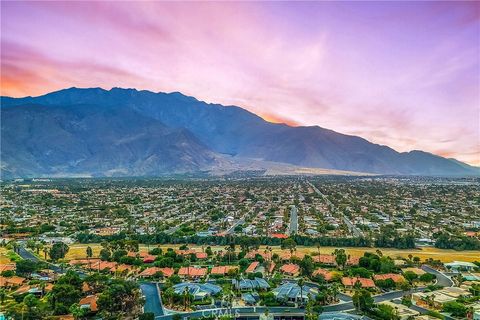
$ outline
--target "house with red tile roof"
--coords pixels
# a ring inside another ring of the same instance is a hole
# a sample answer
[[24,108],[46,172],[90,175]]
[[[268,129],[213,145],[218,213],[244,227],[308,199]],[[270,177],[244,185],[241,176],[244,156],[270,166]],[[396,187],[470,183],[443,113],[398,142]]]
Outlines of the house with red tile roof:
[[333,279],[334,273],[334,272],[325,269],[319,268],[318,269],[314,271],[312,275],[315,276],[319,275],[324,277],[323,278],[327,281],[331,281]]
[[207,259],[208,257],[207,253],[203,252],[198,252],[196,253],[195,254],[197,259]]
[[266,260],[269,260],[270,258],[270,252],[266,251],[268,252],[257,250],[256,250],[248,252],[245,256],[245,258],[249,259],[253,259],[255,258],[257,254],[261,256]]
[[149,267],[142,271],[139,275],[141,277],[151,277],[160,272],[162,273],[164,277],[169,277],[173,275],[174,273],[174,269],[172,268],[165,268],[153,267]]
[[92,312],[97,312],[98,310],[97,302],[98,298],[98,296],[96,295],[90,295],[83,298],[79,301],[80,308],[83,308],[88,309]]
[[26,279],[22,277],[15,276],[11,277],[6,277],[0,276],[0,287],[16,287],[20,286],[24,283]]
[[400,283],[405,281],[405,279],[402,275],[398,274],[390,273],[388,274],[380,274],[374,275],[374,279],[375,281],[380,280],[385,280],[390,279],[394,281],[396,283]]
[[359,282],[362,288],[374,288],[375,286],[375,284],[373,280],[368,278],[352,277],[343,277],[342,279],[342,283],[345,287],[349,288],[354,287],[357,282]]
[[301,252],[295,252],[291,253],[290,251],[284,251],[279,255],[281,260],[285,260],[283,261],[289,260],[293,257],[295,257],[302,260],[305,255],[305,253]]
[[151,255],[147,255],[143,258],[143,262],[146,263],[153,263],[155,261],[156,257],[157,256]]
[[207,274],[207,270],[206,268],[194,267],[183,267],[179,269],[178,275],[182,277],[197,278],[203,277]]
[[330,255],[320,254],[322,255],[313,256],[312,258],[314,262],[321,263],[327,265],[336,265],[335,257],[331,255]]
[[238,269],[238,267],[236,266],[216,266],[212,268],[210,272],[211,275],[224,275],[228,274],[229,271],[232,270]]
[[346,264],[350,266],[355,266],[359,264],[360,257],[349,257]]
[[101,271],[106,270],[112,272],[113,269],[114,271],[117,264],[116,262],[102,261],[98,261],[96,262],[85,266],[85,268],[89,268],[93,270],[97,270]]
[[298,276],[299,274],[300,268],[298,265],[294,264],[285,264],[280,268],[280,272],[281,272],[286,275],[293,276]]
[[94,258],[90,259],[74,259],[69,261],[69,264],[72,265],[81,265],[92,264],[100,261],[101,260],[97,258]]
[[273,261],[271,261],[268,268],[268,273],[272,274],[271,273],[273,272],[276,265]]
[[255,261],[251,263],[245,271],[245,273],[252,273],[257,272],[254,270],[256,270],[259,264],[259,262],[257,261]]
[[16,269],[16,264],[14,263],[10,263],[6,264],[0,264],[0,273],[7,271],[15,271]]
[[284,239],[288,238],[288,235],[280,233],[274,233],[270,235],[271,237],[280,239]]

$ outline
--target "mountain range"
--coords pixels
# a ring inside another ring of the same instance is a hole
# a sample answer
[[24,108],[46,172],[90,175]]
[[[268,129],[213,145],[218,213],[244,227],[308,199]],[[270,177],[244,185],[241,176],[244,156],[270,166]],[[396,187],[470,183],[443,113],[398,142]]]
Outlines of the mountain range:
[[378,174],[409,175],[449,175],[456,176],[479,175],[479,169],[453,159],[448,159],[422,151],[398,152],[388,147],[372,143],[360,137],[343,134],[317,126],[304,126],[296,127],[268,122],[256,115],[240,107],[206,103],[180,93],[157,93],[132,89],[70,88],[40,96],[20,98],[1,97],[1,178],[60,176],[157,176],[166,174],[205,171],[265,168],[273,163],[286,166],[330,169]]

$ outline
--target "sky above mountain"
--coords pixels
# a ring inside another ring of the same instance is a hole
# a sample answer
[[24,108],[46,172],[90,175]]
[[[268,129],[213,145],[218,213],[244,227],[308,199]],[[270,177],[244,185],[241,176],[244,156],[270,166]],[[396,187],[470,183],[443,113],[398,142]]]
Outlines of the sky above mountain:
[[389,145],[399,151],[420,149],[480,166],[480,4],[475,2],[319,2],[243,3],[73,2],[1,2],[1,94],[16,97],[41,94],[68,87],[129,87],[159,91],[179,91],[205,101],[241,106],[273,122],[283,122],[293,125],[317,125],[344,133],[358,135],[377,143]]

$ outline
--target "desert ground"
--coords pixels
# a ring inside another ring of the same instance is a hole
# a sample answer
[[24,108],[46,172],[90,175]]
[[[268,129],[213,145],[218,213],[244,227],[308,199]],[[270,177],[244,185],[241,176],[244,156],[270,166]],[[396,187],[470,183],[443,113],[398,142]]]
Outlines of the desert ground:
[[[418,256],[422,261],[429,258],[437,259],[443,262],[460,261],[466,261],[471,262],[476,261],[480,261],[480,251],[460,251],[440,249],[432,247],[424,247],[417,249],[404,249],[381,248],[359,247],[344,247],[348,255],[355,256],[362,256],[364,252],[375,252],[378,248],[385,255],[395,258],[408,258],[409,255]],[[65,259],[78,259],[86,257],[86,247],[90,246],[93,250],[94,257],[97,257],[101,249],[101,245],[97,243],[92,244],[72,244],[68,253]],[[309,253],[318,253],[317,247],[308,247],[298,246],[296,252]],[[338,247],[320,247],[320,254],[330,254]],[[161,249],[172,248],[178,248],[180,245],[160,245]],[[225,247],[219,246],[211,246],[213,251],[225,250]],[[189,245],[189,248],[194,249],[198,251],[202,251],[202,246]],[[278,246],[272,248],[274,253],[283,251]],[[140,245],[140,251],[147,251],[148,247],[145,245]],[[260,250],[265,250],[266,246],[261,246]],[[150,250],[157,245],[150,245]],[[0,250],[0,262],[2,257]],[[203,249],[207,247],[205,245]]]

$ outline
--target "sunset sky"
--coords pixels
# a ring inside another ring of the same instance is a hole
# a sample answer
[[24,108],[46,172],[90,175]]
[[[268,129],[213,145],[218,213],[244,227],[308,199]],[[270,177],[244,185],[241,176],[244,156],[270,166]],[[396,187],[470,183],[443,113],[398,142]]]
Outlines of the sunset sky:
[[41,94],[68,87],[124,87],[168,92],[178,91],[205,101],[241,106],[272,122],[283,122],[293,125],[317,125],[344,133],[358,135],[376,143],[388,145],[399,151],[418,149],[480,165],[480,2],[474,2],[263,2],[182,3],[136,2],[1,2],[1,94],[16,97]]

